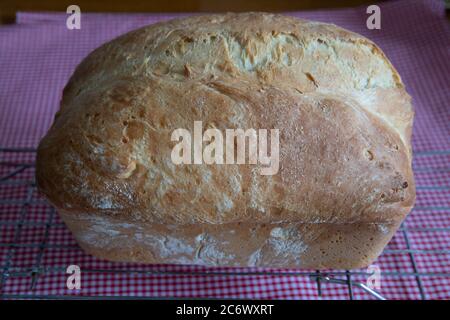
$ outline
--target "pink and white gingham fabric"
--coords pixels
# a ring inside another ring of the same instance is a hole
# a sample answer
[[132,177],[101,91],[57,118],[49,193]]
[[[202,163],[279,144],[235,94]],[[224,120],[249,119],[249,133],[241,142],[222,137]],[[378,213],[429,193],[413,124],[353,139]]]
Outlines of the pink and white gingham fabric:
[[[368,37],[380,46],[398,70],[413,100],[416,112],[413,139],[415,154],[414,164],[417,188],[417,204],[404,225],[405,231],[399,231],[376,263],[383,273],[380,292],[389,299],[419,299],[423,296],[428,299],[450,299],[450,20],[445,18],[444,3],[440,0],[401,0],[381,3],[381,30],[367,30],[365,7],[338,10],[286,13],[297,17],[333,23]],[[208,268],[191,266],[158,265],[154,266],[108,262],[86,255],[76,244],[70,233],[35,190],[24,185],[20,182],[33,179],[33,167],[14,176],[8,184],[0,184],[0,271],[4,274],[0,293],[3,297],[72,296],[183,297],[319,299],[316,283],[308,277],[292,273],[306,270],[275,270],[248,268]],[[79,62],[92,50],[104,42],[133,29],[181,15],[143,14],[82,14],[80,30],[67,30],[65,22],[67,15],[63,13],[18,13],[16,24],[0,26],[0,147],[35,147],[50,125],[57,109],[63,87]],[[12,170],[9,163],[29,163],[33,161],[34,154],[0,152],[0,178]],[[77,291],[67,290],[65,269],[72,264],[80,265],[82,272],[82,289]],[[335,284],[322,284],[322,299],[347,299],[349,295],[347,286]],[[356,299],[371,299],[370,295],[354,287],[353,294]],[[353,281],[366,282],[365,270],[355,270],[361,274],[351,276]],[[35,275],[34,289],[30,289],[33,271]],[[17,223],[21,218],[23,223],[18,233]],[[29,204],[24,208],[22,203],[25,199]],[[12,243],[20,244],[12,249]]]

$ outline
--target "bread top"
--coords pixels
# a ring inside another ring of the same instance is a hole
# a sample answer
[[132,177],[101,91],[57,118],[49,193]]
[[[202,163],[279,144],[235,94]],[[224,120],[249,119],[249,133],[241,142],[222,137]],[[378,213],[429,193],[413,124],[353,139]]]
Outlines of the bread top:
[[[281,221],[295,221],[319,223],[385,222],[404,218],[414,203],[415,191],[412,171],[410,138],[413,116],[412,105],[398,74],[379,48],[368,39],[333,25],[302,20],[280,15],[261,13],[230,14],[198,16],[155,24],[130,32],[96,49],[79,65],[64,90],[60,109],[51,128],[39,145],[37,161],[37,182],[40,189],[56,207],[75,214],[94,213],[150,222],[179,224],[244,222],[267,223]],[[206,165],[174,165],[171,160],[171,151],[176,142],[170,141],[174,129],[185,128],[192,132],[194,121],[202,120],[205,129],[259,128],[280,130],[280,169],[276,175],[259,175],[258,166],[248,164]]]

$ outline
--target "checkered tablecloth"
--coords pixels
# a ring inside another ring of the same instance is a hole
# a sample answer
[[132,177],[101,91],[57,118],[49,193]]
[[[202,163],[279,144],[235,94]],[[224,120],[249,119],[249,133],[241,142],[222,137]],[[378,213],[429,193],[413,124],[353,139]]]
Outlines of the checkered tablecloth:
[[[415,178],[418,187],[416,207],[376,263],[382,272],[380,292],[388,299],[450,299],[450,22],[445,17],[443,0],[401,1],[381,2],[381,30],[367,30],[365,7],[340,10],[286,13],[297,17],[333,23],[364,35],[377,43],[384,51],[398,70],[413,100],[416,112],[413,138]],[[157,265],[152,266],[109,262],[97,259],[83,253],[54,211],[37,193],[32,183],[34,173],[33,166],[25,166],[33,162],[33,152],[10,152],[4,149],[0,154],[0,179],[17,168],[21,170],[0,184],[0,245],[1,297],[72,296],[184,297],[283,298],[318,299],[317,283],[302,273],[309,270],[285,270],[222,268],[208,268],[192,266]],[[16,24],[0,26],[0,147],[23,148],[35,148],[51,123],[65,84],[77,64],[93,49],[106,41],[135,28],[174,17],[176,15],[151,14],[81,14],[81,30],[67,30],[65,13],[18,13]],[[349,287],[340,284],[322,283],[322,299],[349,299]],[[65,268],[73,263],[82,269],[81,290],[71,291],[67,289]],[[350,280],[365,283],[367,277],[364,270],[354,270]],[[354,286],[352,294],[357,299],[371,299],[370,295]],[[345,271],[332,270],[337,278],[347,279]]]

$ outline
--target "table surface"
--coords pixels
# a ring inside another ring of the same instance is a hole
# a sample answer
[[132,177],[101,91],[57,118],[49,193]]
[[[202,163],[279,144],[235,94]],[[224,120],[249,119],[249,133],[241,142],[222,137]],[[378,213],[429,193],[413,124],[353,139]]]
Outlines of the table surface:
[[[235,11],[291,11],[306,10],[324,8],[336,8],[349,7],[366,4],[372,4],[374,1],[364,0],[296,0],[191,0],[150,1],[134,0],[102,0],[98,1],[86,0],[77,0],[75,3],[81,8],[82,12],[188,12],[212,12]],[[69,5],[74,4],[73,0],[4,0],[0,2],[0,22],[7,23],[13,22],[16,12],[23,11],[51,11],[64,12]]]
[[[225,1],[221,0],[173,0],[169,1],[115,0],[78,0],[76,2],[84,12],[131,12],[138,13],[200,12],[251,11],[260,11],[277,12],[307,10],[352,7],[356,6],[373,4],[375,1],[365,0],[300,0],[229,0]],[[9,24],[15,21],[16,13],[22,11],[43,11],[64,12],[69,5],[73,4],[73,0],[4,0],[0,2],[0,24]],[[446,13],[447,20],[450,20],[450,0],[440,0],[447,3],[448,9]],[[377,3],[380,2],[388,0],[378,0]]]

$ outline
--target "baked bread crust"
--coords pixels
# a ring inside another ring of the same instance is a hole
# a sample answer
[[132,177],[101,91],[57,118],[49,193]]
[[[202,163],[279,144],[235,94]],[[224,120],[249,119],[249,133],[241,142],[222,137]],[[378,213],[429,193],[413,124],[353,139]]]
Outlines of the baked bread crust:
[[[211,264],[205,259],[178,260],[165,257],[147,242],[146,246],[153,254],[153,259],[132,257],[120,243],[101,254],[102,246],[81,240],[80,233],[95,232],[94,224],[84,223],[97,217],[127,223],[151,233],[162,225],[176,227],[184,242],[195,241],[186,238],[190,226],[216,230],[214,237],[227,241],[217,227],[225,234],[239,224],[269,224],[272,228],[309,225],[313,231],[354,227],[355,234],[364,234],[380,225],[392,226],[377,243],[368,244],[348,239],[341,246],[357,246],[361,255],[344,264],[337,261],[349,261],[342,252],[325,261],[310,249],[302,253],[303,259],[261,259],[259,266],[353,267],[365,265],[375,259],[412,207],[415,199],[415,188],[411,164],[412,155],[410,142],[413,114],[411,102],[398,74],[379,48],[368,39],[333,25],[301,20],[286,16],[262,13],[231,14],[199,16],[159,23],[128,33],[96,49],[79,65],[64,90],[61,107],[50,130],[39,144],[36,175],[39,188],[58,209],[82,246],[94,254],[115,260]],[[277,175],[261,176],[256,165],[173,165],[170,156],[174,143],[170,139],[172,131],[178,128],[193,130],[193,122],[202,120],[204,126],[224,130],[230,128],[280,128],[280,168]],[[218,259],[215,264],[249,265],[250,251],[236,248],[236,262]],[[266,238],[257,236],[253,241],[261,247],[271,239],[271,232],[265,232]],[[324,241],[320,246],[326,251],[333,247]],[[245,239],[244,227],[235,232]],[[228,240],[236,236],[229,233]]]

